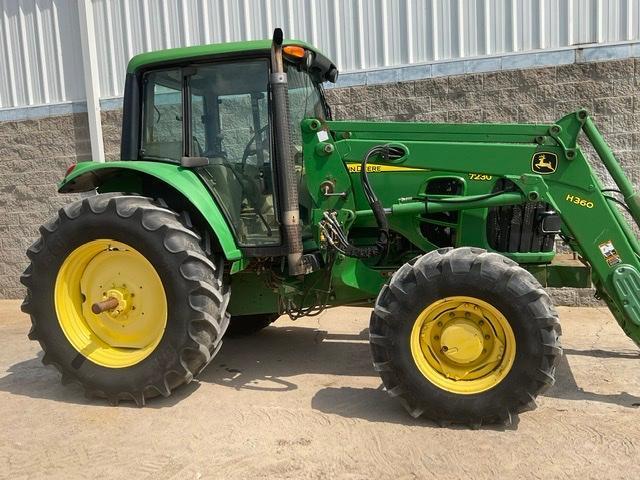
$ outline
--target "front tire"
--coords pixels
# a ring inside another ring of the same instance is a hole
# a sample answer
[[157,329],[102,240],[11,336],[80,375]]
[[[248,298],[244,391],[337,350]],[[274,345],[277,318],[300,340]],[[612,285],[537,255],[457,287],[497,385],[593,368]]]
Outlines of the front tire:
[[[31,262],[21,279],[28,291],[21,309],[31,316],[32,328],[28,338],[40,341],[44,354],[42,363],[53,364],[62,374],[63,383],[74,382],[83,386],[87,395],[106,397],[113,405],[124,399],[131,399],[141,406],[149,398],[159,395],[168,396],[176,387],[189,382],[209,363],[220,347],[229,319],[226,309],[229,298],[228,288],[224,284],[222,258],[211,260],[201,246],[201,238],[183,223],[178,215],[159,202],[146,197],[117,194],[99,194],[71,204],[60,210],[57,218],[40,228],[41,236],[26,252]],[[92,304],[113,298],[117,300],[117,306],[99,313],[91,312]]]
[[370,341],[375,370],[379,372],[388,393],[398,398],[413,417],[421,416],[442,423],[461,423],[474,426],[498,422],[511,423],[513,414],[535,407],[535,398],[554,383],[555,369],[561,355],[559,320],[549,297],[532,275],[507,258],[481,249],[464,247],[434,251],[422,256],[413,264],[405,264],[379,294],[370,322]]

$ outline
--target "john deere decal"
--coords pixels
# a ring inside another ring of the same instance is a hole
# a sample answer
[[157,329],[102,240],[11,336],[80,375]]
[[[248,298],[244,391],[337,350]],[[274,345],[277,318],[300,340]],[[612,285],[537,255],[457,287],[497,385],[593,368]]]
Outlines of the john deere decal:
[[[428,169],[408,167],[399,166],[395,165],[389,165],[367,164],[367,173],[390,172],[398,172],[421,171],[428,171]],[[361,171],[361,163],[347,163],[347,168],[350,173],[357,173]]]
[[553,153],[547,152],[538,152],[533,155],[532,160],[532,171],[539,174],[551,174],[555,172],[557,167],[557,155]]

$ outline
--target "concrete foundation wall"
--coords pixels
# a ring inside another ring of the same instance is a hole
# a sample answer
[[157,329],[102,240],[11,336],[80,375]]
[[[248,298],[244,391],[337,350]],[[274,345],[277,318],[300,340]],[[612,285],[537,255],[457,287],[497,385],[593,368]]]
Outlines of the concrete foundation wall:
[[[327,90],[327,95],[336,119],[366,119],[386,121],[469,122],[553,122],[566,113],[583,106],[590,111],[633,182],[640,185],[640,59],[632,59],[573,64],[553,67],[450,76],[387,84],[354,86]],[[0,298],[19,298],[24,294],[18,278],[26,265],[25,249],[37,238],[39,225],[75,197],[56,194],[56,185],[69,164],[91,158],[86,113],[69,115],[17,122],[0,122],[0,215]],[[121,111],[103,112],[103,129],[107,159],[117,159],[119,154]],[[592,290],[551,289],[557,303],[567,305],[594,305]],[[600,174],[606,179],[605,172],[597,165]]]

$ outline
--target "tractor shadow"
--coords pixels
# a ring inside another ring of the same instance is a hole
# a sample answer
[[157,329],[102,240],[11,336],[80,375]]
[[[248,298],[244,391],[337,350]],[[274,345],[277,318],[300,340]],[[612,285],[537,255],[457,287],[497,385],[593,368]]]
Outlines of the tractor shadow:
[[[225,339],[221,352],[194,382],[177,389],[169,398],[155,398],[147,401],[146,408],[170,408],[195,392],[203,382],[240,390],[255,390],[269,392],[288,392],[298,389],[296,377],[302,375],[325,375],[311,401],[311,407],[319,412],[370,421],[413,425],[436,426],[432,422],[412,419],[397,401],[389,397],[383,389],[371,364],[367,328],[356,334],[334,333],[312,327],[272,326],[252,336]],[[37,357],[19,362],[9,367],[6,375],[0,378],[0,391],[32,398],[96,407],[108,406],[105,399],[85,398],[83,389],[77,385],[61,385],[60,375],[54,367],[42,365],[40,353]],[[625,392],[606,394],[586,391],[578,386],[566,356],[581,355],[617,360],[638,359],[639,354],[599,350],[566,350],[557,369],[556,384],[543,396],[551,398],[578,401],[592,401],[634,408],[640,406],[640,397]],[[376,387],[359,387],[339,386],[349,381],[331,379],[335,376],[369,378]],[[494,425],[482,429],[502,430],[516,429],[519,419],[515,415],[510,426]],[[121,401],[120,406],[126,408],[137,408],[133,402]],[[454,426],[450,428],[467,428]]]
[[[378,374],[372,368],[368,342],[368,330],[364,329],[358,334],[331,333],[323,330],[303,327],[282,327],[272,326],[252,336],[226,339],[220,354],[199,377],[200,382],[212,383],[230,388],[278,392],[285,392],[297,389],[295,376],[307,374],[362,377],[374,377],[377,383]],[[433,422],[412,419],[398,402],[387,395],[380,384],[376,387],[360,387],[334,386],[330,384],[319,389],[312,398],[311,406],[315,410],[348,418],[356,418],[374,422],[387,422],[411,425],[435,426]],[[579,387],[567,359],[564,355],[556,371],[556,384],[543,395],[546,397],[577,401],[593,401],[617,405],[627,408],[634,408],[640,405],[640,397],[624,392],[613,394],[603,394],[587,391]],[[602,358],[627,359],[640,358],[638,354],[599,350],[582,351],[565,349],[565,355],[585,355]],[[517,429],[519,417],[514,414],[511,425],[489,425],[481,428],[500,431]],[[449,426],[456,429],[468,427],[462,426]]]
[[[253,335],[245,337],[226,338],[220,354],[199,376],[199,382],[210,383],[238,390],[255,390],[273,392],[288,392],[298,389],[296,377],[300,375],[317,375],[330,377],[321,378],[318,390],[312,398],[311,407],[315,410],[348,418],[358,418],[376,422],[434,426],[431,422],[411,418],[400,404],[389,397],[380,383],[378,374],[373,370],[368,339],[368,328],[356,334],[334,333],[317,328],[289,326],[283,327],[271,326]],[[350,380],[333,380],[335,376],[370,378],[377,387],[339,387],[331,385],[348,383]]]
[[[413,419],[396,399],[389,398],[372,366],[367,327],[357,334],[333,333],[314,328],[289,326],[285,327],[271,326],[251,336],[225,339],[221,352],[199,377],[200,382],[211,383],[239,390],[256,390],[282,393],[298,389],[295,378],[300,375],[342,376],[371,379],[375,387],[333,386],[350,381],[322,378],[318,389],[311,400],[311,406],[314,410],[347,418],[378,422],[439,428],[434,422],[422,419]],[[481,428],[500,431],[517,429],[518,417],[514,415],[511,425],[489,425]],[[468,429],[463,425],[447,425],[449,429]]]
[[[619,359],[640,360],[640,353],[608,351],[598,349],[584,350],[577,350],[568,348],[564,348],[562,357],[556,371],[556,381],[555,385],[542,395],[546,397],[566,400],[583,401],[591,401],[616,405],[627,408],[636,408],[640,407],[640,397],[623,391],[623,392],[612,394],[604,394],[585,390],[579,386],[569,364],[568,356],[585,356],[599,358],[621,360]],[[617,370],[612,369],[613,373]]]
[[[40,351],[37,357],[15,363],[6,370],[7,375],[0,378],[0,391],[6,392],[15,395],[38,399],[95,407],[108,407],[109,405],[105,398],[87,398],[84,393],[84,389],[76,384],[62,385],[61,376],[55,367],[43,365],[41,360],[43,355]],[[147,401],[146,408],[162,408],[171,407],[190,395],[199,388],[198,382],[193,382],[176,390],[174,394],[167,398],[158,397]],[[138,408],[133,401],[123,400],[119,402],[119,408]]]
[[221,352],[198,377],[200,382],[212,383],[240,390],[280,391],[285,392],[299,388],[291,379],[301,374],[315,374],[345,376],[378,376],[371,366],[367,328],[358,334],[331,333],[320,329],[294,326],[278,327],[272,326],[250,336],[225,338]]

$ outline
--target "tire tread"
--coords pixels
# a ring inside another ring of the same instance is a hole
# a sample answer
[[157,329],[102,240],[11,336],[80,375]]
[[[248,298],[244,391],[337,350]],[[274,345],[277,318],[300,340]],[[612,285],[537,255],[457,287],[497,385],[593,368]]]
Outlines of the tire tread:
[[[188,315],[188,332],[186,343],[179,348],[179,368],[173,367],[162,375],[160,379],[138,387],[133,390],[106,390],[83,384],[85,395],[106,397],[110,404],[116,404],[121,400],[132,400],[139,406],[143,406],[148,398],[159,395],[168,396],[179,385],[190,382],[211,360],[221,347],[222,339],[229,322],[229,317],[226,311],[230,293],[223,280],[223,260],[215,262],[207,258],[201,243],[201,237],[188,226],[180,215],[168,209],[164,201],[141,196],[127,195],[119,193],[108,193],[85,198],[61,208],[56,218],[40,227],[41,237],[26,251],[31,263],[21,276],[21,281],[28,291],[21,308],[23,312],[30,314],[32,324],[29,339],[38,340],[44,352],[43,363],[53,365],[60,371],[63,381],[81,383],[71,368],[66,368],[47,352],[47,340],[40,337],[38,330],[38,320],[34,314],[32,298],[37,298],[33,292],[32,265],[40,261],[45,261],[49,238],[63,222],[75,222],[83,215],[104,215],[115,214],[122,218],[135,218],[148,232],[155,232],[162,235],[162,243],[166,254],[180,261],[179,271],[183,282],[189,286]],[[187,268],[195,264],[198,268]],[[188,270],[188,275],[182,270]]]
[[[558,316],[547,294],[530,273],[522,268],[515,262],[495,253],[472,247],[436,250],[424,255],[412,264],[405,264],[391,280],[380,292],[370,320],[370,341],[374,367],[380,374],[386,391],[393,397],[398,397],[412,417],[417,413],[438,422],[464,423],[470,426],[497,423],[512,424],[514,415],[535,408],[535,397],[551,386],[555,380],[554,373],[562,353],[559,339],[561,332]],[[408,311],[407,303],[412,303],[411,296],[405,296],[407,292],[413,291],[416,285],[437,281],[438,277],[445,275],[463,275],[473,271],[486,280],[496,284],[496,288],[511,292],[518,301],[527,305],[538,330],[543,351],[538,369],[528,373],[533,380],[533,387],[523,391],[517,403],[508,407],[497,413],[458,419],[447,418],[446,414],[416,398],[404,374],[395,362],[393,351],[393,333],[400,322],[398,312]]]

